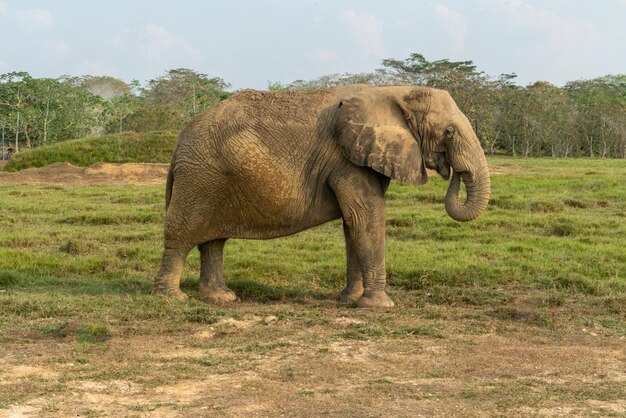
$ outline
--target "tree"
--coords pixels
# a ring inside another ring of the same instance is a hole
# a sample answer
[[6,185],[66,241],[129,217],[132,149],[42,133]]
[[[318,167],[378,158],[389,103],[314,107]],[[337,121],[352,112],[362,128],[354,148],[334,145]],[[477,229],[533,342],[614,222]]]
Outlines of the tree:
[[[390,82],[404,84],[415,84],[442,89],[449,92],[461,110],[466,114],[483,145],[490,146],[492,151],[499,136],[499,132],[495,130],[493,120],[495,116],[492,104],[497,93],[498,83],[491,81],[488,75],[478,70],[472,61],[451,61],[447,59],[428,61],[422,54],[414,53],[404,60],[388,59],[383,60],[381,72],[386,75]],[[509,75],[512,79],[515,75]]]
[[576,127],[578,135],[584,138],[585,153],[592,157],[599,155],[602,159],[611,154],[615,156],[624,155],[625,140],[623,126],[626,119],[626,76],[608,76],[591,80],[580,80],[567,83],[565,89],[572,102],[578,117]]
[[106,106],[105,102],[98,96],[85,89],[83,86],[84,77],[62,77],[57,80],[60,82],[63,94],[66,123],[65,129],[66,135],[64,139],[78,138],[94,134],[99,134],[103,132],[103,119]]
[[106,110],[107,125],[105,129],[108,132],[113,132],[115,131],[119,133],[124,130],[124,122],[129,116],[138,111],[141,106],[141,99],[129,93],[126,93],[122,95],[114,98],[107,103]]
[[[384,59],[380,68],[370,72],[329,74],[310,80],[297,80],[290,83],[268,83],[268,89],[309,91],[358,83],[374,85],[399,84],[415,84],[448,90],[470,122],[487,153],[503,152],[515,156],[551,156],[555,158],[577,156],[626,158],[626,75],[610,75],[594,79],[571,81],[561,88],[546,82],[536,82],[524,87],[515,84],[516,74],[503,74],[496,78],[479,71],[473,61],[427,60],[422,54],[414,53],[404,60]],[[11,138],[15,148],[44,145],[58,141],[106,132],[165,130],[181,128],[199,113],[229,96],[229,84],[219,77],[212,78],[189,69],[180,68],[167,71],[163,76],[147,81],[143,87],[136,79],[128,84],[116,78],[105,76],[62,77],[57,79],[33,78],[26,72],[12,72],[0,75],[0,122],[7,138]]]
[[105,76],[82,76],[81,87],[93,94],[100,97],[105,101],[109,102],[124,95],[131,94],[131,87],[123,81],[113,77]]
[[31,97],[32,93],[30,84],[33,78],[26,72],[10,72],[0,76],[1,89],[0,94],[0,104],[8,114],[9,119],[12,119],[14,126],[13,130],[15,137],[15,152],[19,152],[19,135],[23,128],[22,117],[24,112]]
[[180,68],[167,71],[166,75],[148,81],[147,86],[143,92],[145,98],[151,106],[166,108],[179,116],[180,120],[179,125],[187,122],[210,106],[228,97],[229,93],[224,91],[231,86],[219,77],[210,78],[205,74],[198,73],[190,69]]
[[308,81],[302,80],[297,80],[287,84],[283,84],[279,82],[268,82],[268,90],[276,91],[285,90],[308,91],[319,89],[333,88],[335,87],[354,84],[364,84],[379,85],[390,84],[394,81],[381,70],[376,70],[375,72],[354,74],[348,73],[338,73],[326,75]]

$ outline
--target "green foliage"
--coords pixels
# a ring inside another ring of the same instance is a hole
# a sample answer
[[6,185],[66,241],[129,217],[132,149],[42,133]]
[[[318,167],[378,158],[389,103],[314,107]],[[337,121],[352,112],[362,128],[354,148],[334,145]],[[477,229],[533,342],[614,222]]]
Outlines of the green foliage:
[[286,84],[279,82],[268,82],[268,90],[277,91],[285,90],[302,91],[310,91],[320,89],[332,88],[346,85],[357,84],[365,84],[378,85],[389,84],[393,82],[380,69],[372,73],[366,73],[354,74],[346,73],[340,74],[336,73],[322,76],[318,78],[306,81],[304,80],[296,80],[290,83]]
[[224,89],[228,88],[230,85],[220,78],[210,78],[205,74],[197,73],[192,70],[182,68],[167,71],[166,75],[148,81],[148,85],[144,92],[144,96],[156,103],[162,105],[169,106],[179,111],[186,116],[192,116],[212,105],[228,97],[224,93]]
[[56,79],[34,78],[25,72],[12,72],[0,75],[0,125],[4,133],[4,153],[10,146],[16,152],[67,140],[106,133],[119,133],[126,131],[145,132],[159,130],[180,129],[194,117],[210,106],[228,97],[229,84],[220,78],[212,78],[188,69],[175,69],[167,72],[165,76],[148,81],[146,87],[142,88],[137,80],[129,84],[112,77],[95,77],[91,76],[73,77],[63,77]]
[[79,78],[41,79],[32,78],[27,72],[13,72],[0,75],[0,122],[15,151],[19,151],[20,145],[30,148],[72,138],[77,138],[89,134],[97,123],[103,108],[102,99],[80,86]]
[[148,81],[146,88],[141,89],[141,94],[137,99],[134,106],[126,105],[129,110],[123,114],[128,117],[126,123],[126,128],[138,132],[167,129],[180,129],[194,117],[216,103],[227,98],[229,94],[225,90],[231,86],[221,78],[210,78],[205,74],[199,73],[183,68],[166,71],[166,75]]
[[4,170],[16,171],[32,167],[40,167],[59,162],[67,162],[79,166],[87,166],[100,162],[121,163],[132,162],[155,163],[169,163],[177,137],[177,133],[173,131],[164,131],[162,132],[136,133],[128,132],[61,142],[45,147],[40,147],[17,154],[10,160]]
[[103,100],[108,101],[121,97],[125,95],[131,94],[131,90],[130,86],[121,80],[112,77],[104,76],[83,76],[80,81],[80,85],[89,92],[102,98]]
[[[296,80],[292,82],[268,82],[268,90],[311,90],[360,83],[375,85],[400,84],[416,84],[447,90],[468,117],[485,150],[490,154],[507,154],[512,156],[565,158],[572,157],[626,158],[626,75],[610,75],[594,79],[572,81],[560,88],[542,80],[523,87],[515,84],[516,74],[504,74],[494,77],[480,71],[474,61],[428,60],[423,54],[413,53],[405,59],[383,59],[380,68],[364,73],[329,74],[310,80]],[[17,151],[82,137],[127,131],[144,132],[163,130],[180,130],[196,116],[211,106],[229,97],[230,84],[218,77],[212,77],[186,68],[170,69],[162,76],[146,81],[144,86],[135,79],[129,84],[111,77],[63,77],[56,79],[37,79],[24,72],[12,72],[0,75],[0,126],[5,128],[5,147],[11,146]]]

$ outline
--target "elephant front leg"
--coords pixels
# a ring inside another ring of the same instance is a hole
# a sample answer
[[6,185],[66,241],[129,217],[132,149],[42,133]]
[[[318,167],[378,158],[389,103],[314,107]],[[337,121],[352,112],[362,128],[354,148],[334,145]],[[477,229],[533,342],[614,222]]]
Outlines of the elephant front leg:
[[346,222],[344,220],[343,227],[346,246],[346,259],[347,263],[346,276],[347,284],[340,294],[340,300],[343,302],[356,302],[363,294],[364,290],[360,264],[356,247],[353,241]]
[[[384,192],[381,183],[377,177],[365,174],[338,179],[331,184],[339,203],[344,221],[348,251],[351,246],[358,257],[358,263],[362,277],[363,293],[357,300],[357,307],[385,308],[394,306],[393,302],[386,293],[385,250],[385,210],[383,196]],[[352,278],[354,285],[358,289],[353,258],[348,254],[352,267],[348,267],[352,272],[349,276],[348,289]]]
[[373,226],[369,228],[365,226],[353,226],[352,237],[355,241],[356,248],[358,253],[363,280],[363,293],[357,301],[357,306],[367,308],[382,308],[393,307],[394,303],[389,297],[386,292],[386,278],[384,248],[385,237],[384,236],[384,218],[381,226]]
[[201,253],[201,273],[199,286],[199,290],[201,298],[212,303],[225,303],[233,301],[237,298],[234,292],[226,286],[224,278],[223,267],[223,252],[226,240],[224,239],[210,241],[199,245],[198,248]]

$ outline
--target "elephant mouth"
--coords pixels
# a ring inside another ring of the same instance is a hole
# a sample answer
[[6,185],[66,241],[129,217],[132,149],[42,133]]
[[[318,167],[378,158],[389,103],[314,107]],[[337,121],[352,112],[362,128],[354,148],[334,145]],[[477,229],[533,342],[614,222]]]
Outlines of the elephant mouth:
[[442,153],[437,156],[436,163],[436,170],[439,175],[445,180],[447,181],[450,177],[451,171],[450,172],[451,167],[449,163],[445,154],[446,153]]
[[450,176],[450,167],[449,165],[445,167],[437,167],[436,171],[445,181],[449,180]]
[[451,173],[451,166],[448,160],[445,152],[437,152],[430,158],[425,161],[426,167],[437,172],[445,181],[449,180]]

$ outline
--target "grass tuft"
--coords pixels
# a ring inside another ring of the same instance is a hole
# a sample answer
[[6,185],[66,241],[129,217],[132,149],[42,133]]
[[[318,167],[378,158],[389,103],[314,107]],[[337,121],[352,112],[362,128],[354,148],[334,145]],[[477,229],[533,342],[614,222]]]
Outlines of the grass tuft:
[[409,336],[428,337],[438,339],[443,339],[447,337],[444,334],[437,330],[430,327],[415,326],[413,327],[403,327],[393,332],[393,335],[400,336]]
[[543,200],[539,201],[531,202],[530,207],[530,212],[548,213],[552,213],[561,212],[566,208],[562,202],[554,200]]
[[[589,208],[591,205],[587,202],[582,200],[571,198],[564,200],[564,204],[569,207],[582,209]],[[599,206],[603,206],[602,205],[599,201]]]
[[21,278],[19,273],[18,273],[14,271],[0,270],[0,286],[3,287],[7,287],[15,284],[19,282]]
[[519,322],[543,327],[552,325],[552,322],[542,314],[537,312],[521,310],[513,307],[500,307],[488,312],[488,315],[497,319],[501,320]]
[[568,237],[576,235],[577,231],[577,227],[571,220],[562,218],[554,221],[549,227],[547,231],[548,235],[559,237]]
[[103,342],[111,338],[111,335],[107,326],[102,324],[89,324],[81,326],[77,331],[76,334],[76,339],[78,342],[89,343],[98,343]]

